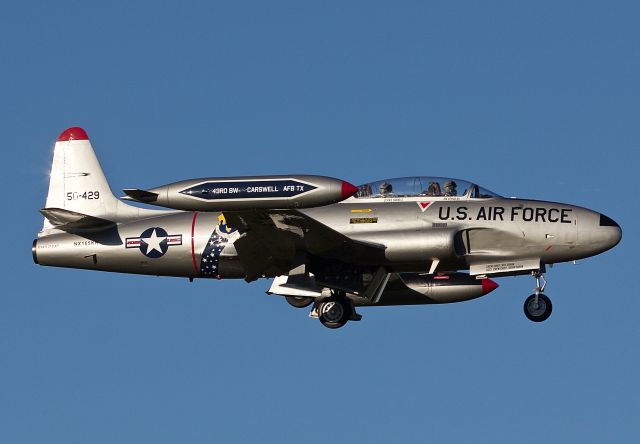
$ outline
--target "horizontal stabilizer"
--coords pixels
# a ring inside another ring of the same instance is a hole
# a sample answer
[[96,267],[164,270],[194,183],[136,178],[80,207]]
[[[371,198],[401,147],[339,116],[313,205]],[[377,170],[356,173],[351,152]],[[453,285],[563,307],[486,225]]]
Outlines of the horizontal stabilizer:
[[158,195],[157,193],[139,189],[123,189],[123,191],[126,195],[122,199],[136,201],[144,203],[152,203],[157,201]]
[[114,225],[113,221],[108,220],[60,208],[45,208],[40,210],[41,214],[56,228],[63,229],[90,229],[105,228]]

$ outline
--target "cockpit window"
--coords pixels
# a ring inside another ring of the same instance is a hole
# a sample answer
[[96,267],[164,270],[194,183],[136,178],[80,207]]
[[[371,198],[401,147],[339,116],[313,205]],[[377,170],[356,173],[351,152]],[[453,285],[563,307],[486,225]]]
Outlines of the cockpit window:
[[435,177],[407,177],[403,178],[387,179],[366,184],[359,186],[355,198],[374,198],[378,197],[382,198],[427,196],[436,197],[452,197],[457,196],[471,198],[484,198],[499,197],[498,195],[486,189],[466,181],[455,179]]

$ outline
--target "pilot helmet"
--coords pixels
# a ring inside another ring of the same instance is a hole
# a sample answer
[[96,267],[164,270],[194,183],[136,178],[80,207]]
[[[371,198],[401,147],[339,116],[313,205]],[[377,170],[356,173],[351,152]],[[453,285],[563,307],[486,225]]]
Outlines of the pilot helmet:
[[457,186],[456,182],[451,180],[449,181],[447,181],[444,185],[445,188],[456,188]]
[[388,182],[383,182],[380,186],[379,188],[380,194],[386,194],[391,193],[392,189],[392,185]]

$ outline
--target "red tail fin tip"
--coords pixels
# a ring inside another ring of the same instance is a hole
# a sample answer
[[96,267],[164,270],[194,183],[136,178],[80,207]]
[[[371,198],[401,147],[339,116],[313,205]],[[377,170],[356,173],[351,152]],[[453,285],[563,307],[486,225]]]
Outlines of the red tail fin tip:
[[63,131],[58,138],[57,141],[81,140],[89,140],[88,136],[84,129],[77,127],[72,127]]

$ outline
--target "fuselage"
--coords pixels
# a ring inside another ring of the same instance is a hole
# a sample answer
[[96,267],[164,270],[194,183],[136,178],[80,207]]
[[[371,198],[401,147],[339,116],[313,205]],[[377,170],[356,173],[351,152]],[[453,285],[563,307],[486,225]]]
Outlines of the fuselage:
[[[336,204],[298,211],[353,239],[385,246],[384,257],[369,265],[386,267],[390,272],[477,270],[472,274],[515,274],[526,269],[526,263],[550,264],[580,259],[598,254],[615,246],[621,239],[621,229],[612,219],[589,209],[566,204],[523,199],[454,197],[411,197],[353,198]],[[245,273],[233,243],[240,235],[236,228],[227,226],[223,213],[181,212],[158,211],[155,216],[119,223],[106,229],[71,232],[54,230],[34,241],[33,250],[34,260],[41,265],[57,266],[128,273],[196,278],[244,278]]]

